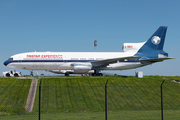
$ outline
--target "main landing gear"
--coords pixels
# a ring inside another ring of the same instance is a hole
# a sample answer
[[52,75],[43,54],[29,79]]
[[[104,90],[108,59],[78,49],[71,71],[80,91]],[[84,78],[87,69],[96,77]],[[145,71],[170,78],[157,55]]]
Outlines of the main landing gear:
[[103,74],[101,73],[92,73],[92,76],[103,76]]
[[69,76],[69,73],[65,73],[65,76]]
[[103,74],[98,72],[101,72],[99,71],[101,70],[97,69],[93,71],[95,72],[91,74],[93,75],[91,76],[103,76]]

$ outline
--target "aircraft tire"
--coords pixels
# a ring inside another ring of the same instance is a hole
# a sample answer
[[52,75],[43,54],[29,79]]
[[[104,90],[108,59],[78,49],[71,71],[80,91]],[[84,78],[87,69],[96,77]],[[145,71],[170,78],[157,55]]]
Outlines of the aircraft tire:
[[6,77],[11,77],[9,73],[6,73]]
[[14,75],[15,77],[19,77],[19,76],[16,72]]
[[65,73],[65,76],[69,76],[69,73]]
[[92,73],[92,76],[96,76],[96,73]]
[[92,76],[103,76],[103,74],[101,73],[92,73]]

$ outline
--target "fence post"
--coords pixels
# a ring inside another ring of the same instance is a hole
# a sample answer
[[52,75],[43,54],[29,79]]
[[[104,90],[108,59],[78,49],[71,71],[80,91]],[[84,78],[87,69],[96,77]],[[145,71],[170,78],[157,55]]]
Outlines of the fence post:
[[107,120],[107,85],[108,81],[107,79],[105,86],[105,120]]
[[41,115],[40,117],[41,113],[41,80],[43,79],[40,79],[39,90],[39,120],[41,119]]
[[163,120],[163,95],[162,90],[162,86],[165,80],[162,82],[160,89],[161,87],[161,119]]

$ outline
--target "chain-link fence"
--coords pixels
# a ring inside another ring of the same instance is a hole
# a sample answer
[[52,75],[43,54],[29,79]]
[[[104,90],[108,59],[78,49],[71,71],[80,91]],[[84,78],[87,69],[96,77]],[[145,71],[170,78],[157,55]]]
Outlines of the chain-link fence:
[[[130,119],[157,119],[157,120],[161,119],[161,86],[153,86],[149,85],[145,86],[124,86],[116,84],[108,83],[107,86],[107,95],[105,98],[105,84],[98,85],[93,85],[89,84],[89,86],[85,85],[78,85],[68,84],[65,85],[53,83],[47,86],[42,80],[43,84],[39,82],[37,86],[36,94],[35,94],[32,111],[27,111],[25,107],[27,103],[27,97],[29,93],[30,88],[30,84],[23,84],[19,85],[15,84],[6,84],[0,85],[0,119],[6,119],[25,120],[40,119],[45,120],[52,119],[73,119],[77,120],[82,119],[98,119],[102,120],[106,118],[105,116],[106,106],[107,105],[107,120]],[[180,107],[180,86],[163,86],[163,103],[164,119],[179,119]],[[107,103],[106,101],[107,96]]]

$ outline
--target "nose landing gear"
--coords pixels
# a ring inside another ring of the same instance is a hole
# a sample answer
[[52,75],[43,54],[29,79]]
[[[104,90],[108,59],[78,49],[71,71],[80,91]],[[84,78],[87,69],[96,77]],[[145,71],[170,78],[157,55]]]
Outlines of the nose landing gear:
[[33,70],[30,71],[30,76],[35,76],[33,74]]

